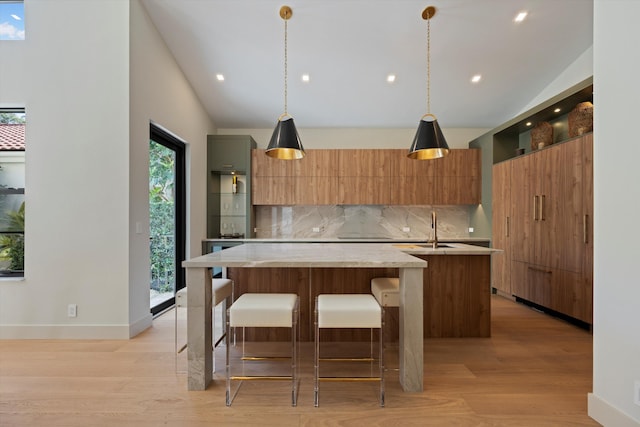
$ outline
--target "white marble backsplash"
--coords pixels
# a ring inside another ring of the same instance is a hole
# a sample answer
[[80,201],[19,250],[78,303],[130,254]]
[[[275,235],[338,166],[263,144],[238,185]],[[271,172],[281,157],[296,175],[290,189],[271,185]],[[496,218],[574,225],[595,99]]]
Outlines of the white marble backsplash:
[[372,205],[333,205],[329,206],[256,206],[256,238],[416,238],[432,238],[431,213],[434,209],[437,213],[438,239],[469,238],[470,206],[394,206]]

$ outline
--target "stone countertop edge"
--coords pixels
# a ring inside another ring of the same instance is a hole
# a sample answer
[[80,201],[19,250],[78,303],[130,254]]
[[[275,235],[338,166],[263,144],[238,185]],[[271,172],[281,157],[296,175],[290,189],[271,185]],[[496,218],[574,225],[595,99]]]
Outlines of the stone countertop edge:
[[[213,238],[202,239],[203,242],[218,242],[231,243],[235,242],[246,243],[418,243],[422,244],[426,243],[424,238],[341,238],[315,238],[310,237],[306,238],[247,238],[235,239]],[[477,238],[445,238],[439,239],[439,242],[444,243],[475,242],[490,242],[491,238]]]
[[406,247],[399,247],[392,243],[354,243],[347,245],[339,243],[262,243],[247,243],[216,252],[211,253],[183,261],[183,267],[209,267],[213,266],[230,267],[342,267],[346,268],[361,267],[385,267],[398,268],[425,267],[425,261],[412,255],[490,255],[501,250],[457,243],[445,248],[411,248],[409,243]]

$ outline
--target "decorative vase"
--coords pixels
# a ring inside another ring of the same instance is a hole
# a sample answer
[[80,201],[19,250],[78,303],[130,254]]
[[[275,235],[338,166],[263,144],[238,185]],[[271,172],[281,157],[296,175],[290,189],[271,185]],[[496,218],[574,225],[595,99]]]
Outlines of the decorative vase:
[[530,131],[531,139],[531,150],[533,151],[553,143],[553,128],[551,124],[547,122],[540,122]]
[[576,106],[568,115],[568,119],[569,137],[576,137],[592,131],[593,129],[593,104],[590,102],[583,102],[576,105]]

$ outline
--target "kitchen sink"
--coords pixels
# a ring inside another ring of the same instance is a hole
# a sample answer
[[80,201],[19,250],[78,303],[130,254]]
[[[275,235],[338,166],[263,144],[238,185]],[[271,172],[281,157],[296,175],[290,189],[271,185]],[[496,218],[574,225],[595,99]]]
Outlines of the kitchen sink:
[[[451,248],[454,247],[447,244],[439,244],[441,243],[437,244],[436,248]],[[424,248],[433,248],[433,244],[417,244],[414,246],[418,246]]]

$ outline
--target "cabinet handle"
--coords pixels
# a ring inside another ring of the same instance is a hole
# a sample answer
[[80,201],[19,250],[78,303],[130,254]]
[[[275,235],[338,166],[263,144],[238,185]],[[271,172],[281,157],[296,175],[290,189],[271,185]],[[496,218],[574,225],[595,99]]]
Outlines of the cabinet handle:
[[510,219],[507,215],[506,220],[506,237],[509,237],[510,233]]
[[528,266],[528,269],[531,270],[544,273],[547,274],[552,274],[552,271],[550,270],[543,269],[530,266]]
[[589,217],[586,213],[583,218],[583,240],[585,244],[588,244],[589,243],[588,236],[588,221]]
[[536,221],[538,220],[538,202],[539,196],[535,195],[534,197],[533,204],[533,220]]
[[540,196],[540,213],[539,217],[541,221],[544,221],[545,219],[545,201],[546,197],[547,196],[544,195]]

